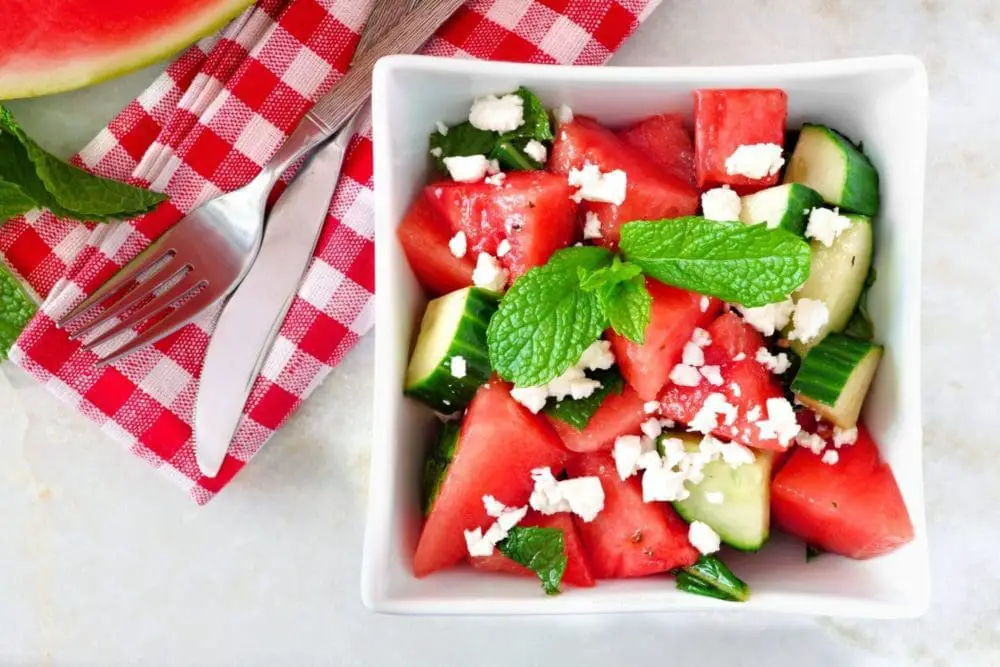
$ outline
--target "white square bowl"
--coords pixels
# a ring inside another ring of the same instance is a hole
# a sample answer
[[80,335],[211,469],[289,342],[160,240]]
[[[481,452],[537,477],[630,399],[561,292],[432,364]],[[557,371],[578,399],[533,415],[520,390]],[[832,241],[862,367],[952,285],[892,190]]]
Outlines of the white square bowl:
[[[547,614],[717,609],[863,617],[919,616],[928,606],[929,574],[922,480],[920,384],[920,269],[926,139],[927,82],[923,65],[913,57],[897,56],[769,66],[656,68],[580,68],[398,56],[381,60],[375,69],[373,94],[376,200],[376,305],[375,420],[370,493],[362,575],[362,598],[368,609],[397,613]],[[421,524],[418,486],[434,417],[429,410],[404,397],[401,391],[411,339],[426,300],[396,240],[395,230],[416,193],[431,178],[426,139],[438,120],[451,124],[465,119],[473,97],[528,86],[551,108],[562,103],[615,127],[661,112],[692,113],[692,90],[705,87],[778,87],[788,91],[790,128],[806,120],[826,123],[861,141],[880,173],[882,205],[875,227],[877,281],[870,295],[871,314],[886,351],[863,415],[898,481],[915,527],[915,540],[892,554],[863,562],[827,555],[806,564],[802,543],[775,534],[760,554],[725,553],[725,561],[753,590],[748,603],[733,604],[679,592],[669,577],[602,582],[592,589],[567,588],[557,597],[543,596],[537,581],[456,568],[421,579],[413,577],[411,563]]]

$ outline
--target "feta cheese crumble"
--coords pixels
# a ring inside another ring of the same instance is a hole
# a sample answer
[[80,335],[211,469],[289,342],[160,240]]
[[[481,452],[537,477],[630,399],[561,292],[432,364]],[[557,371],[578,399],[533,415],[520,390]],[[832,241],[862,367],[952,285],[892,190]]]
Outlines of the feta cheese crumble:
[[508,272],[502,268],[496,258],[486,252],[481,252],[478,256],[476,265],[472,274],[473,282],[476,286],[498,292],[503,292],[508,278]]
[[469,113],[469,122],[475,128],[486,131],[495,131],[501,133],[510,132],[521,126],[524,122],[524,101],[519,95],[511,93],[498,97],[494,95],[488,95],[475,99]]
[[443,136],[447,135],[449,130],[448,126],[441,121],[437,121],[436,126],[437,132]]
[[709,297],[703,295],[700,299],[699,306],[700,311],[704,313],[708,310],[710,305],[710,301]]
[[748,410],[746,416],[748,421],[753,422],[758,421],[761,415],[761,410],[760,406],[755,406]]
[[839,448],[843,446],[849,446],[856,443],[858,436],[858,430],[856,426],[848,429],[843,429],[834,425],[833,432],[833,444],[835,448]]
[[850,219],[845,216],[839,214],[839,209],[813,208],[809,216],[805,232],[806,237],[818,240],[826,247],[830,247],[839,235],[850,227],[851,223]]
[[839,453],[835,450],[830,449],[823,453],[821,460],[825,464],[833,466],[839,462]]
[[489,517],[497,518],[501,516],[507,508],[506,506],[491,495],[485,495],[481,498],[487,513]]
[[711,344],[712,341],[709,333],[704,328],[696,327],[693,331],[691,341],[696,345],[703,348]]
[[695,387],[699,385],[701,381],[701,376],[696,367],[684,364],[678,364],[673,367],[669,376],[670,381],[679,386],[691,387]]
[[553,114],[556,121],[560,124],[571,123],[574,119],[574,114],[571,108],[567,104],[562,104],[554,110]]
[[662,432],[662,426],[657,418],[651,418],[641,422],[640,429],[645,436],[650,439],[655,441],[655,440]]
[[807,298],[801,298],[796,302],[792,319],[793,327],[788,336],[789,340],[798,340],[804,343],[808,343],[819,335],[820,331],[829,321],[829,311],[824,301]]
[[645,414],[654,414],[659,411],[661,406],[659,402],[654,400],[644,403],[643,407]]
[[643,446],[643,439],[636,435],[617,436],[613,446],[612,455],[619,477],[624,481],[637,472],[639,459],[648,449]]
[[716,386],[720,386],[724,384],[724,380],[721,374],[720,367],[716,365],[706,365],[699,369],[702,376],[706,378],[711,385]]
[[704,555],[712,554],[720,550],[721,546],[721,537],[707,524],[701,521],[696,520],[690,524],[688,538],[690,542],[698,551]]
[[776,174],[784,164],[782,147],[772,143],[759,143],[739,146],[725,161],[726,172],[730,175],[740,175],[753,179],[761,179]]
[[498,243],[497,250],[497,257],[499,258],[503,257],[508,254],[511,250],[511,244],[507,239],[503,239]]
[[685,344],[683,349],[681,363],[688,366],[699,367],[704,365],[705,361],[703,349],[691,341]]
[[467,238],[464,232],[458,231],[449,241],[449,249],[452,255],[458,258],[462,258],[466,255],[467,249]]
[[587,211],[585,215],[585,222],[583,232],[583,236],[585,240],[599,239],[604,237],[601,230],[601,222],[597,214],[592,211]]
[[720,491],[709,491],[704,494],[706,502],[710,504],[718,505],[723,504],[724,500],[724,493]]
[[470,556],[491,556],[496,544],[508,536],[509,531],[525,517],[528,507],[513,508],[507,507],[490,495],[485,495],[482,499],[488,515],[497,520],[484,532],[478,527],[473,530],[465,530],[464,535]]
[[438,146],[438,147],[431,148],[429,152],[433,157],[438,158],[442,156],[443,152],[442,148]]
[[537,162],[544,165],[547,158],[547,149],[545,145],[535,139],[531,139],[524,147],[524,153]]
[[598,477],[590,476],[558,481],[553,476],[550,468],[540,468],[530,471],[535,485],[529,500],[530,507],[544,514],[549,515],[559,512],[574,512],[586,522],[592,522],[603,508],[605,498],[603,488]]
[[766,367],[772,373],[780,375],[786,372],[789,368],[791,363],[786,353],[773,354],[766,347],[762,347],[757,350],[755,357],[756,361]]
[[739,398],[742,394],[742,390],[739,384],[734,382],[730,384],[730,389],[734,397]]
[[586,370],[606,370],[614,364],[614,358],[609,341],[597,340],[582,353],[577,363],[562,374],[543,385],[528,387],[514,387],[511,391],[511,397],[534,413],[540,412],[550,397],[560,401],[569,396],[577,400],[589,396],[603,385],[598,381],[588,378],[585,373]]
[[463,356],[458,355],[452,357],[450,361],[450,371],[452,376],[459,379],[464,378],[467,373],[467,363]]
[[701,202],[703,215],[707,220],[722,221],[736,221],[740,220],[741,204],[740,196],[728,186],[723,186],[706,191],[701,196]]
[[571,168],[567,177],[569,185],[579,189],[571,198],[578,203],[583,200],[608,203],[619,205],[624,202],[626,194],[627,176],[623,170],[617,169],[603,174],[597,165],[587,162],[582,169]]
[[818,455],[822,453],[826,446],[825,440],[820,436],[816,434],[803,431],[796,435],[795,442],[798,446],[809,450]]
[[688,425],[688,431],[695,431],[707,434],[712,432],[718,425],[718,416],[723,415],[725,425],[731,425],[735,422],[737,415],[737,408],[726,401],[725,394],[714,392],[707,396],[702,406]]
[[770,398],[766,400],[767,419],[755,422],[760,430],[760,437],[765,439],[776,438],[783,447],[787,447],[795,437],[801,429],[795,416],[794,409],[786,398]]
[[468,156],[455,156],[444,158],[443,161],[452,179],[457,182],[470,183],[480,181],[486,176],[489,162],[484,155],[470,155]]
[[733,357],[733,361],[737,362],[742,361],[746,359],[746,357],[745,353],[741,352],[739,353]]
[[790,297],[784,301],[757,307],[748,308],[744,307],[739,308],[744,320],[765,336],[770,336],[785,327],[789,322],[796,305]]
[[501,187],[507,175],[501,172],[498,172],[485,178],[484,181],[487,184],[492,185],[497,187]]

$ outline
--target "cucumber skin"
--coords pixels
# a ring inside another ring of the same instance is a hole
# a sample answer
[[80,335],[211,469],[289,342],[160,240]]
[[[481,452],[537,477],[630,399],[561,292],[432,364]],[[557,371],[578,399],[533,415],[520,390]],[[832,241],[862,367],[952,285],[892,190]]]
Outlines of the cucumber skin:
[[[826,134],[828,139],[838,147],[844,156],[845,162],[845,180],[838,194],[826,202],[845,210],[873,217],[878,213],[880,202],[878,173],[867,157],[844,135],[833,129],[823,125],[806,123],[802,127],[800,135],[813,130]],[[796,161],[794,152],[791,161]]]
[[[448,352],[437,368],[429,375],[407,386],[404,390],[404,394],[421,401],[441,413],[450,414],[462,409],[471,401],[479,387],[487,382],[492,372],[488,354],[486,331],[490,319],[498,307],[499,295],[487,290],[473,287],[469,291],[462,318]],[[466,375],[462,378],[456,378],[451,374],[450,361],[454,355],[461,355],[466,360]]]
[[[822,196],[810,187],[800,183],[789,183],[773,187],[777,188],[789,186],[789,194],[787,199],[785,212],[777,227],[802,237],[807,224],[809,213],[813,208],[820,206],[824,203]],[[760,224],[768,221],[763,220],[745,219],[741,212],[741,221],[747,224]],[[765,190],[742,197],[744,202],[749,198],[757,196],[767,191]],[[743,210],[746,210],[746,203],[743,203]]]
[[422,497],[425,516],[430,514],[456,450],[461,427],[460,421],[447,421],[442,424],[442,429],[437,441],[429,453],[424,466],[424,473],[422,483]]
[[791,386],[792,391],[797,395],[807,398],[826,406],[835,406],[851,374],[861,361],[876,349],[881,354],[882,346],[868,341],[856,340],[840,334],[831,333],[818,345],[812,348],[804,358]]

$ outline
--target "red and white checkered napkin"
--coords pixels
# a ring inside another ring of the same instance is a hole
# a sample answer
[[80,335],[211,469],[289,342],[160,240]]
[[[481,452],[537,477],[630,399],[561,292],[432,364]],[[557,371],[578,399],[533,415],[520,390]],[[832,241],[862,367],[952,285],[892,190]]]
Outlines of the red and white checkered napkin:
[[[48,213],[34,213],[0,227],[0,253],[36,292],[48,298],[11,352],[11,359],[119,441],[183,487],[199,503],[205,503],[225,485],[372,326],[373,277],[372,170],[371,143],[367,133],[353,143],[312,264],[251,395],[233,443],[218,478],[203,478],[196,465],[192,438],[193,409],[202,360],[216,313],[211,313],[154,346],[100,371],[94,367],[95,357],[54,327],[53,320],[96,288],[184,214],[207,199],[245,184],[256,174],[315,100],[328,91],[349,63],[371,0],[261,0],[220,34],[187,51],[73,160],[76,164],[99,174],[168,192],[172,199],[153,213],[125,224],[86,226],[58,220]],[[458,12],[423,50],[427,54],[543,63],[602,64],[660,0],[474,0]]]

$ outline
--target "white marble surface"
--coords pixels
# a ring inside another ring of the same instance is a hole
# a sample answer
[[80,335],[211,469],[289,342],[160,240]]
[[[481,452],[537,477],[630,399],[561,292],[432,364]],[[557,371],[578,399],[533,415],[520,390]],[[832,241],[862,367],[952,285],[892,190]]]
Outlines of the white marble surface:
[[[372,340],[364,340],[328,382],[230,488],[203,510],[9,365],[1,367],[10,384],[0,381],[0,496],[6,537],[0,541],[0,665],[236,664],[253,665],[479,665],[540,664],[562,658],[581,665],[655,661],[709,667],[766,661],[773,665],[945,666],[975,667],[1000,664],[1000,571],[993,556],[1000,537],[997,439],[990,426],[1000,394],[996,386],[1000,298],[997,291],[1000,224],[993,220],[1000,149],[1000,8],[994,0],[668,0],[623,50],[614,64],[714,64],[759,63],[897,52],[918,53],[928,65],[932,94],[924,272],[924,401],[927,493],[934,575],[931,611],[922,620],[866,623],[763,616],[692,615],[550,619],[403,618],[369,614],[359,604],[358,579],[367,476]],[[155,68],[84,92],[10,105],[35,135],[64,155],[79,147],[155,74]]]

